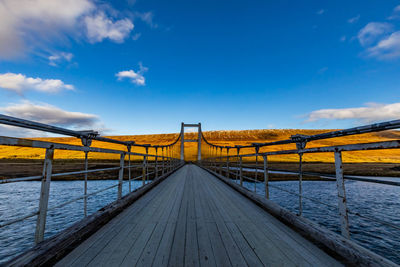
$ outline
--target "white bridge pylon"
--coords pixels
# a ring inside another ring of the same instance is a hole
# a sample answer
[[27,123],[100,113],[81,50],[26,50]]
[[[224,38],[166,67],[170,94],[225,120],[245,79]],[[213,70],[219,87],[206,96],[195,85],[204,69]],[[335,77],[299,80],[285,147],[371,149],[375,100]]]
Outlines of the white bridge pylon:
[[[197,142],[198,144],[198,161],[202,160],[201,159],[201,123],[195,124],[186,124],[182,122],[181,125],[181,160],[184,160],[184,143],[187,142]],[[184,135],[184,131],[185,127],[189,127],[192,128],[197,127],[198,129],[198,139],[189,139],[185,140]]]

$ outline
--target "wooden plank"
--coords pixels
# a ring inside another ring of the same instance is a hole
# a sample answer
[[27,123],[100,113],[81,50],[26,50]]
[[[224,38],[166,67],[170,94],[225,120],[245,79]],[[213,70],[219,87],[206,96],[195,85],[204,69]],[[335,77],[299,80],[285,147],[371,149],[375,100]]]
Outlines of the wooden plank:
[[260,259],[258,257],[255,253],[253,249],[247,241],[243,236],[239,229],[237,227],[235,223],[231,222],[227,222],[226,225],[240,250],[248,266],[264,266]]
[[[229,205],[233,205],[232,200],[235,198],[231,197],[227,202],[220,199],[224,196],[224,192],[218,191],[217,193],[218,199],[214,202],[216,205],[226,225],[226,226],[235,242],[240,249],[241,253],[245,259],[246,263],[250,266],[264,266],[258,257],[254,252],[253,249],[243,236],[242,234],[233,221],[230,214],[228,212]],[[217,180],[212,178],[212,181],[208,181],[206,177],[202,173],[198,175],[204,176],[205,183],[210,183],[209,190],[215,190],[219,189],[220,185],[215,185],[213,182]],[[243,216],[239,213],[240,214],[235,214],[235,218],[242,220],[248,216]]]
[[177,219],[177,222],[173,240],[171,251],[169,259],[168,266],[175,266],[179,267],[184,265],[185,246],[185,242],[186,226],[187,218],[188,196],[189,198],[188,189],[189,184],[186,180],[184,187],[184,190],[182,198],[182,201]]
[[[81,248],[75,249],[69,256],[79,256],[73,261],[68,261],[79,265],[126,266],[224,266],[299,265],[331,265],[336,262],[298,234],[284,225],[252,202],[207,172],[196,166],[188,164],[147,194],[118,216],[97,233],[97,237],[90,238],[91,244],[83,243]],[[88,257],[89,261],[80,261]],[[326,263],[320,260],[326,258]],[[299,248],[302,244],[306,247]]]
[[231,265],[231,263],[227,253],[223,242],[210,209],[207,202],[208,197],[201,184],[198,188],[200,196],[200,203],[204,212],[205,226],[209,235],[211,246],[215,260],[217,266],[224,266]]
[[[228,200],[224,209],[229,210],[229,215],[236,224],[239,230],[250,245],[251,243],[257,255],[262,260],[264,264],[270,263],[274,264],[281,264],[290,262],[295,265],[295,261],[290,258],[291,249],[285,250],[281,248],[281,244],[282,240],[271,240],[269,236],[277,234],[269,231],[267,235],[264,235],[264,229],[256,226],[255,223],[256,219],[249,214],[255,211],[252,209],[258,208],[254,205],[246,205],[244,211],[239,210],[237,206],[240,201],[236,193],[235,196],[228,199],[235,199],[234,206]],[[219,192],[219,195],[222,200],[225,196],[225,193]],[[262,244],[265,244],[263,249],[259,249]],[[214,189],[222,189],[219,187],[213,186]],[[298,257],[298,260],[301,264],[301,257]],[[251,216],[252,220],[248,220]]]
[[107,260],[100,260],[100,262],[105,262],[106,266],[116,266],[120,265],[125,266],[130,266],[135,265],[154,230],[158,220],[164,213],[169,211],[174,196],[173,189],[176,185],[173,180],[177,177],[171,177],[170,183],[166,184],[164,190],[149,204],[145,214],[140,218],[140,222],[136,228],[131,230],[131,231],[128,235],[124,235],[108,249],[105,248],[102,253],[110,251],[110,256],[105,259]]
[[[145,214],[149,202],[153,200],[155,196],[159,195],[162,190],[162,187],[157,187],[154,191],[148,192],[150,193],[137,201],[137,202],[115,218],[87,240],[81,245],[62,260],[59,262],[60,266],[63,265],[77,266],[87,264],[96,256],[99,251],[105,247],[115,237],[125,228],[120,225],[133,224],[140,222],[140,218],[144,212]],[[171,182],[165,181],[166,185]],[[128,226],[132,229],[132,225]]]
[[175,232],[176,228],[178,215],[182,204],[183,196],[183,190],[185,187],[186,180],[185,177],[188,169],[186,165],[182,170],[185,175],[180,175],[177,179],[177,181],[180,185],[182,189],[179,200],[175,209],[173,209],[170,216],[168,220],[167,226],[162,237],[153,262],[153,266],[167,266],[169,259]]
[[[163,236],[168,229],[168,221],[170,217],[176,214],[174,211],[178,210],[181,202],[183,191],[184,186],[177,182],[176,182],[174,187],[171,191],[173,192],[173,203],[171,203],[171,209],[165,208],[163,214],[158,221],[156,227],[141,256],[136,264],[138,266],[149,266],[153,263],[154,259],[162,240]],[[166,265],[167,263],[163,264]]]
[[203,189],[206,195],[208,196],[207,199],[208,206],[215,221],[225,247],[225,249],[229,257],[232,266],[243,266],[247,265],[247,264],[240,250],[231,235],[223,220],[221,215],[214,202],[217,201],[221,204],[221,199],[214,194],[213,190],[211,190],[208,183],[205,180],[203,184]]
[[74,249],[117,215],[165,179],[170,174],[170,172],[149,184],[124,197],[120,200],[112,203],[103,208],[91,215],[74,224],[56,235],[38,244],[34,247],[21,254],[7,262],[6,265],[53,265]]
[[[279,249],[280,253],[274,252],[273,255],[284,255],[292,262],[296,262],[297,264],[312,265],[327,265],[334,264],[337,262],[309,242],[271,216],[265,213],[263,210],[256,206],[247,199],[238,197],[233,207],[234,211],[230,213],[233,217],[242,214],[242,217],[252,218],[251,222],[249,221],[244,224],[246,228],[250,228],[258,232],[257,237],[264,237],[268,243],[275,244],[276,248]],[[231,189],[226,187],[219,187],[214,185],[215,190],[221,190],[218,195],[222,198],[226,197],[222,191],[228,194],[230,199],[238,194]],[[209,182],[212,184],[222,183],[215,179]],[[311,251],[306,249],[305,247],[313,249]],[[295,242],[295,240],[300,241],[302,242]],[[229,206],[232,203],[228,202]],[[287,231],[282,231],[284,229]]]
[[188,206],[187,219],[186,217],[187,223],[185,241],[185,257],[184,266],[199,266],[200,264],[198,250],[198,244],[196,226],[195,205],[194,200],[195,202],[194,195],[194,185],[193,168],[190,169],[186,177],[187,182],[189,185],[187,189],[188,191]]
[[198,244],[199,248],[198,249],[200,265],[203,266],[216,266],[215,257],[212,250],[212,246],[208,230],[205,223],[205,217],[203,208],[199,200],[205,195],[201,195],[199,191],[200,183],[200,179],[194,179],[194,183],[196,190],[194,190],[195,202],[196,225],[196,229],[198,240]]
[[229,185],[241,194],[252,200],[257,205],[291,227],[304,237],[321,247],[332,255],[339,259],[344,263],[350,265],[377,265],[396,266],[394,263],[374,253],[350,240],[344,238],[331,231],[323,228],[316,223],[303,217],[299,217],[269,200],[268,200],[261,196],[255,194],[231,182],[214,172],[208,171],[225,183]]
[[71,266],[75,262],[79,262],[83,265],[89,263],[91,259],[88,256],[87,250],[91,249],[98,250],[107,244],[107,240],[118,234],[122,229],[115,225],[130,223],[133,223],[131,219],[132,214],[140,215],[151,200],[155,196],[163,189],[160,187],[156,187],[153,191],[149,192],[149,194],[144,197],[139,199],[136,203],[117,216],[93,235],[83,242],[79,247],[79,249],[75,249],[60,261],[58,262],[56,266]]

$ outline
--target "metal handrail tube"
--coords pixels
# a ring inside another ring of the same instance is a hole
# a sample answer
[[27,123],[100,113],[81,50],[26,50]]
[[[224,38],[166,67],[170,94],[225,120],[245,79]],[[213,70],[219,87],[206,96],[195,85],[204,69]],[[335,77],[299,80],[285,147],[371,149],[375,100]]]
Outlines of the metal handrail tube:
[[[394,140],[392,141],[375,142],[367,143],[355,144],[332,146],[322,147],[302,149],[289,150],[285,150],[277,151],[257,153],[247,154],[242,154],[239,156],[246,157],[254,157],[257,155],[261,156],[266,155],[284,155],[288,154],[311,153],[323,153],[339,151],[355,151],[372,150],[389,149],[400,148],[400,140]],[[216,159],[230,157],[228,158],[238,157],[235,155],[228,155],[230,156],[211,157],[207,159]]]
[[43,176],[41,175],[37,176],[33,176],[17,178],[2,179],[0,180],[0,184],[7,183],[19,182],[26,181],[30,181],[39,180],[43,178]]
[[[358,175],[344,175],[344,179],[346,180],[363,181],[361,182],[374,183],[383,184],[396,186],[400,186],[400,182],[392,181],[381,180],[377,179],[369,178],[355,177]],[[322,178],[326,180],[334,181],[336,180],[335,175],[331,174],[318,173],[310,172],[303,172],[304,175],[313,176]],[[296,171],[292,171],[277,169],[269,169],[269,171],[280,171],[290,173],[290,175],[297,175],[300,173]],[[259,170],[263,170],[260,167]],[[233,167],[236,168],[240,168],[238,167]],[[252,172],[251,170],[248,172]],[[231,170],[230,173],[232,173]]]
[[294,136],[290,139],[276,141],[272,142],[260,143],[253,143],[252,145],[238,146],[222,146],[210,143],[204,136],[202,132],[202,137],[207,144],[215,147],[222,148],[233,148],[238,147],[243,148],[260,147],[278,145],[295,143],[302,142],[307,142],[324,139],[347,136],[358,134],[368,133],[389,130],[400,128],[400,120],[393,120],[385,122],[378,123],[357,127],[329,132],[325,133],[308,136],[303,135],[301,136]]
[[[33,121],[18,118],[1,114],[0,115],[0,124],[4,124],[18,127],[36,130],[53,133],[57,134],[70,136],[78,138],[86,138],[91,140],[95,140],[103,142],[113,143],[128,146],[138,146],[143,147],[148,146],[152,147],[154,146],[142,144],[136,144],[131,141],[122,141],[105,137],[98,136],[98,133],[93,131],[76,131],[60,127],[50,125]],[[170,144],[164,145],[164,146],[171,146],[177,143],[181,135],[179,135],[176,141]]]

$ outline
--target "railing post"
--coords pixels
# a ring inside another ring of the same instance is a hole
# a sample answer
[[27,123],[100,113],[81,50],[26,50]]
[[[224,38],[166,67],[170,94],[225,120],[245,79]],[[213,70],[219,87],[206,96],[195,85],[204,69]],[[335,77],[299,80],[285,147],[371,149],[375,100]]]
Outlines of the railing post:
[[264,165],[264,175],[265,191],[265,195],[268,200],[269,198],[269,179],[268,166],[267,155],[263,155]]
[[49,196],[51,179],[52,173],[52,167],[54,155],[54,149],[55,148],[51,147],[46,149],[45,161],[44,162],[41,187],[41,191],[39,205],[39,211],[37,219],[35,235],[35,242],[36,244],[44,240],[44,236],[48,205]]
[[146,146],[146,182],[148,182],[149,176],[149,166],[148,159],[149,161],[148,152],[149,151],[148,146]]
[[122,194],[123,178],[124,169],[125,153],[121,153],[120,160],[119,178],[118,187],[118,200],[122,198]]
[[255,147],[256,157],[256,161],[255,172],[254,187],[254,192],[256,192],[256,188],[258,176],[258,158],[259,146],[257,146]]
[[87,189],[88,173],[87,174],[88,168],[88,151],[85,151],[85,160],[84,165],[85,170],[84,179],[84,215],[86,218],[87,214],[87,199],[88,201],[87,193]]
[[301,153],[299,153],[299,214],[297,215],[302,216],[302,180],[303,176],[302,165],[302,158],[303,154]]
[[146,173],[146,155],[143,156],[142,172],[142,183],[143,187],[145,185]]
[[226,170],[226,176],[228,180],[230,176],[229,173],[230,175],[229,171],[230,173],[229,168],[229,147],[227,147],[227,155]]
[[158,178],[158,147],[155,147],[156,156],[155,157],[155,178]]
[[223,167],[222,158],[222,152],[223,148],[221,146],[220,149],[220,153],[219,168],[220,166],[219,170],[219,174],[222,175],[222,165]]
[[341,228],[341,233],[344,237],[350,239],[349,225],[346,200],[345,187],[343,175],[342,158],[342,156],[341,151],[334,151],[335,157],[336,179],[337,190],[338,194],[338,205],[340,218]]
[[129,192],[130,194],[132,190],[131,189],[131,153],[130,155],[131,151],[131,146],[129,145],[127,146],[128,154],[128,174],[129,188]]
[[201,159],[201,134],[202,132],[201,127],[201,123],[199,123],[198,126],[198,155],[197,159],[200,163]]
[[243,182],[242,167],[242,156],[240,156],[239,158],[240,160],[239,159],[240,168],[240,172],[239,170],[240,176],[240,186],[243,186]]
[[240,170],[238,164],[239,158],[240,148],[238,147],[236,147],[237,151],[236,166],[236,179],[234,180],[237,180],[240,175],[239,174]]
[[164,175],[165,171],[165,164],[164,151],[164,147],[162,147],[162,175]]

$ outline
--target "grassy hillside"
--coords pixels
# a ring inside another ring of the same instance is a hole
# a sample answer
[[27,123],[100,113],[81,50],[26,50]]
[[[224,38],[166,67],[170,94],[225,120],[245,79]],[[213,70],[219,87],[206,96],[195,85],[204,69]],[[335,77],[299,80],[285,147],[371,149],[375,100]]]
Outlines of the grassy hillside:
[[[284,129],[280,130],[254,130],[232,131],[214,131],[204,132],[205,136],[210,142],[221,145],[243,145],[250,144],[254,142],[268,142],[286,139],[295,134],[312,135],[326,132],[332,130],[311,130]],[[386,132],[367,134],[316,141],[308,143],[306,147],[328,146],[363,142],[362,143],[383,141],[400,139],[400,131],[386,131]],[[369,151],[357,152],[346,152],[342,154],[345,162],[368,162],[391,163],[400,163],[400,150],[390,150]],[[43,159],[44,155],[44,150],[19,147],[4,146],[0,146],[0,159]],[[159,134],[156,135],[109,136],[112,138],[124,141],[134,141],[141,144],[147,144],[160,145],[170,143],[176,139],[179,134]],[[333,157],[332,153],[308,154],[304,156],[305,161],[326,162],[333,162]],[[82,152],[66,151],[56,151],[56,159],[78,159],[83,158],[84,154]],[[81,145],[80,140],[75,138],[32,138],[32,139],[77,145]],[[195,160],[197,151],[197,143],[185,143],[185,156],[186,160]],[[89,157],[93,159],[118,159],[118,155],[112,155],[100,153],[90,153]],[[289,155],[285,156],[276,156],[270,157],[271,160],[288,162],[293,161],[297,161],[297,155]],[[125,149],[124,146],[99,142],[93,142],[92,146],[115,149]],[[284,145],[262,148],[260,152],[287,149],[294,149],[295,145],[291,144],[289,145]],[[196,139],[198,133],[185,133],[185,139]],[[255,149],[248,149],[241,151],[244,153],[253,153]],[[135,147],[133,152],[144,152],[144,149]],[[237,152],[233,150],[229,153],[233,155]]]

